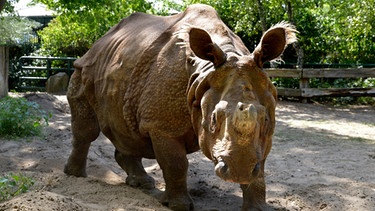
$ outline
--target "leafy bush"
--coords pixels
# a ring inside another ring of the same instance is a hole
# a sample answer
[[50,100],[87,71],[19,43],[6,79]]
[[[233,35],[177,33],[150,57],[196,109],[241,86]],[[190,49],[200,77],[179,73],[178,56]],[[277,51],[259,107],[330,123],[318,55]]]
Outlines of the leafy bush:
[[22,193],[27,192],[29,189],[34,183],[33,179],[22,175],[21,173],[17,174],[11,173],[10,174],[0,177],[0,202],[7,200]]
[[51,115],[52,114],[47,115],[45,111],[40,109],[40,107],[37,103],[28,101],[24,98],[13,98],[8,96],[0,100],[0,136],[14,136],[23,137],[28,136],[41,135],[42,129],[44,125],[48,125],[48,121]]

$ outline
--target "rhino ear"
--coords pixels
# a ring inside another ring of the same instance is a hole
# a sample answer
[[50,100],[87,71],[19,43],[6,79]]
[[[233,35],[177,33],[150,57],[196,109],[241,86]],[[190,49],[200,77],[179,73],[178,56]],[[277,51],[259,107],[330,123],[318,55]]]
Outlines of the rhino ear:
[[263,64],[268,61],[276,59],[280,57],[287,45],[296,41],[297,41],[296,34],[296,30],[294,26],[290,24],[285,22],[280,22],[282,23],[277,24],[269,29],[269,30],[265,32],[261,39],[261,41],[253,52],[255,61],[259,67],[263,67]]
[[197,56],[202,59],[211,61],[214,65],[216,67],[221,66],[226,60],[226,54],[221,50],[219,46],[212,42],[210,35],[204,30],[196,28],[191,28],[189,34],[189,39],[190,47],[196,56]]

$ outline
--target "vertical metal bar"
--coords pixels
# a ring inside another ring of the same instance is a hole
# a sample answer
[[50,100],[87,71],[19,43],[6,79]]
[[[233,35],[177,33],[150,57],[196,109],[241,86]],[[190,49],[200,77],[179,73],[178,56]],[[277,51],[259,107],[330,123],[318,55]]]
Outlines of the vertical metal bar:
[[52,75],[51,64],[51,60],[48,58],[46,58],[47,62],[47,79]]

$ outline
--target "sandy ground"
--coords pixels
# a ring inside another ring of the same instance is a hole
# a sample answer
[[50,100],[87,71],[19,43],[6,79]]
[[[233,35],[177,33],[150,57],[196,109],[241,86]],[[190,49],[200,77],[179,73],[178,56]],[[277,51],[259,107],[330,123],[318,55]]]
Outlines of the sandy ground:
[[[289,102],[279,102],[277,109],[277,123],[273,146],[266,165],[267,203],[275,210],[375,210],[375,108],[363,106],[339,108],[315,104],[304,104]],[[64,95],[54,96],[41,93],[28,96],[29,100],[35,101],[54,113],[53,117],[42,138],[38,137],[16,140],[0,139],[0,176],[9,172],[20,172],[35,179],[35,184],[29,192],[0,204],[0,210],[134,210],[138,211],[161,210],[169,210],[159,203],[158,199],[165,187],[160,168],[154,160],[144,160],[147,172],[155,178],[157,189],[147,192],[124,185],[125,172],[118,166],[113,157],[114,148],[103,135],[91,145],[88,159],[87,178],[77,178],[63,174],[63,167],[70,152],[71,133],[69,108]],[[239,210],[242,203],[240,185],[224,182],[215,175],[212,163],[199,152],[189,155],[190,162],[188,183],[189,189],[195,203],[196,211]]]

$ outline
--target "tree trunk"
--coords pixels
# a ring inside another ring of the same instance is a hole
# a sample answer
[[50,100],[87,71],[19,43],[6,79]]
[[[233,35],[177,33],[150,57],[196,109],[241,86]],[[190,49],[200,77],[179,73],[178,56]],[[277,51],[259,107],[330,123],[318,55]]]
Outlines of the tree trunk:
[[292,8],[290,0],[286,0],[286,7],[289,20],[292,24],[295,24],[294,21],[293,17]]
[[8,94],[8,84],[9,66],[9,48],[5,46],[0,46],[0,99],[7,96]]
[[[298,42],[296,42],[292,44],[297,54],[297,68],[303,68],[304,51],[303,50],[300,46]],[[292,5],[290,0],[285,0],[286,7],[289,20],[290,23],[294,25],[295,25],[294,19],[293,16],[293,12]]]
[[0,13],[2,11],[5,5],[6,1],[7,0],[0,0]]
[[256,2],[258,9],[260,21],[261,23],[262,31],[264,34],[267,30],[267,26],[264,13],[264,8],[262,3],[261,0],[256,0]]

